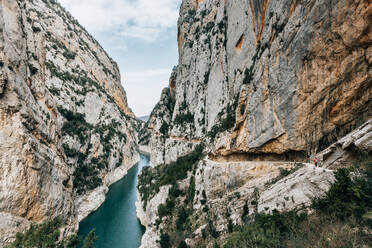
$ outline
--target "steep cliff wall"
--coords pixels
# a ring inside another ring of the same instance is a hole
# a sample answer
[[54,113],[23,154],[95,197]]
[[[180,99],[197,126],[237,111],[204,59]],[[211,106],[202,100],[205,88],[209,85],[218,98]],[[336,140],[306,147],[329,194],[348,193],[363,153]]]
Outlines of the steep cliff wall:
[[17,231],[23,231],[31,221],[38,222],[61,215],[66,221],[66,232],[74,231],[79,220],[85,216],[102,202],[109,185],[124,175],[127,169],[135,163],[138,158],[136,147],[136,130],[137,124],[127,104],[126,94],[120,83],[120,75],[117,65],[75,19],[53,0],[35,0],[31,1],[17,0],[0,1],[0,246],[12,240]]
[[[165,120],[169,126],[168,134],[171,140],[206,140],[210,145],[209,150],[219,157],[234,154],[258,154],[261,158],[266,154],[277,155],[278,159],[302,159],[323,149],[358,126],[372,117],[372,85],[371,80],[372,44],[371,27],[372,12],[370,2],[365,0],[352,1],[295,1],[291,0],[275,1],[255,1],[251,0],[229,1],[208,0],[202,1],[186,0],[182,3],[178,25],[179,63],[176,73],[176,81],[170,88],[175,94],[175,107],[172,112],[171,121]],[[167,139],[156,146],[156,162],[167,161],[171,153],[166,152],[174,144]]]
[[[160,247],[157,241],[167,242],[176,247],[184,241],[192,248],[202,244],[212,247],[214,239],[221,233],[220,242],[234,225],[242,223],[245,216],[254,213],[270,212],[275,209],[285,211],[308,206],[313,198],[325,193],[334,179],[332,169],[343,166],[348,166],[363,153],[371,158],[372,150],[371,140],[372,96],[371,65],[372,61],[372,4],[367,0],[347,1],[320,0],[300,1],[291,0],[269,1],[244,0],[238,1],[208,0],[184,0],[181,7],[178,28],[179,64],[171,78],[169,87],[163,90],[160,101],[154,109],[142,135],[143,141],[151,147],[151,167],[142,174],[139,188],[138,215],[147,228],[142,241],[142,247]],[[191,154],[202,143],[206,157],[198,162],[185,163],[184,155]],[[325,168],[315,168],[306,162],[317,153]]]

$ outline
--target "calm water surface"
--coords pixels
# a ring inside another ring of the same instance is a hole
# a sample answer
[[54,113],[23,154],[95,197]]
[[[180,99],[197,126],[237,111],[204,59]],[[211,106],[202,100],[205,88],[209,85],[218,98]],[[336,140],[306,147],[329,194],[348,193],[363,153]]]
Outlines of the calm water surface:
[[107,196],[106,200],[98,210],[90,215],[80,223],[79,230],[79,235],[85,238],[91,229],[95,229],[98,239],[95,244],[95,248],[138,248],[140,245],[141,238],[144,232],[144,230],[136,216],[135,202],[137,198],[137,185],[138,175],[144,166],[148,166],[149,162],[148,157],[141,155],[141,160],[137,165],[132,168],[124,178],[111,186]]

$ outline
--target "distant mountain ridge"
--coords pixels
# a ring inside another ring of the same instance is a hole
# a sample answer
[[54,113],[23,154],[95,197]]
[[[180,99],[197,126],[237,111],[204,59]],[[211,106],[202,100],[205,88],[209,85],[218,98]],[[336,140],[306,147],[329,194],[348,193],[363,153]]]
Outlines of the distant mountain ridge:
[[147,122],[149,120],[150,116],[149,115],[145,115],[147,116],[136,117],[142,121]]

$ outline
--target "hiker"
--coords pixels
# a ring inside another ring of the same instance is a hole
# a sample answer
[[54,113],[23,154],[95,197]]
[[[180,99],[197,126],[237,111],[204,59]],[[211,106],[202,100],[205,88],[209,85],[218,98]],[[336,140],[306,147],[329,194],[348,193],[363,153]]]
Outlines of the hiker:
[[313,161],[316,168],[318,165],[319,159],[316,157],[315,156]]

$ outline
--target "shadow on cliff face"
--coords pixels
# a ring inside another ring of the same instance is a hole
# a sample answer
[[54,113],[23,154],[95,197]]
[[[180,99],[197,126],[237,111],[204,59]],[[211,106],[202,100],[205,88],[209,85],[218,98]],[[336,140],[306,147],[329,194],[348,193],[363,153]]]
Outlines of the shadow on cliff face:
[[293,162],[291,161],[302,162],[306,162],[308,159],[307,153],[303,151],[290,151],[282,154],[270,153],[260,153],[256,154],[250,153],[234,152],[226,155],[216,154],[210,154],[209,157],[210,160],[220,162],[231,162],[254,161],[286,161]]

